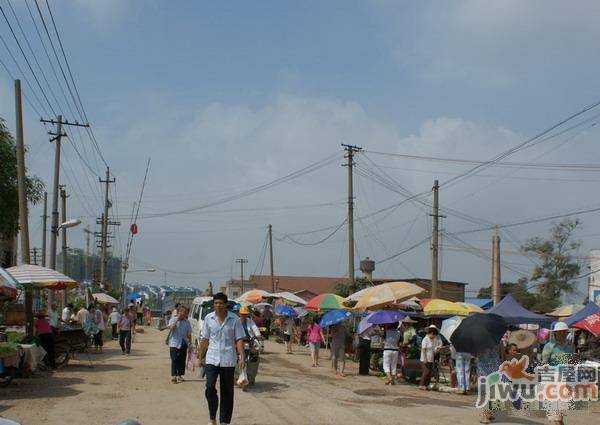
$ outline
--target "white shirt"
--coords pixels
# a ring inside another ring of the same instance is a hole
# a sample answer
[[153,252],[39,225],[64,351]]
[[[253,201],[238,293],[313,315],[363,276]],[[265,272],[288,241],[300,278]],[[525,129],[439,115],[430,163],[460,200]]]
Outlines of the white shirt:
[[97,325],[99,330],[102,330],[102,332],[105,328],[104,316],[102,312],[98,309],[95,312],[94,321]]
[[233,313],[229,312],[222,324],[219,322],[215,312],[207,315],[204,320],[201,334],[202,338],[208,340],[209,344],[206,356],[206,364],[223,367],[235,367],[237,363],[237,359],[236,342],[245,337],[245,333],[237,315]]
[[176,325],[171,329],[171,334],[169,340],[169,347],[180,349],[184,343],[189,346],[189,336],[192,332],[192,328],[190,322],[186,319],[182,320],[178,320],[178,317],[172,317],[168,325],[170,327]]
[[384,350],[395,350],[397,351],[399,347],[400,333],[398,330],[394,329],[386,329],[385,332],[384,346]]
[[90,320],[90,314],[88,310],[84,308],[81,308],[76,315],[76,319],[79,323],[83,325],[85,323],[89,320]]
[[430,337],[428,334],[423,340],[421,346],[421,355],[420,362],[434,363],[434,357],[436,348],[442,347],[443,344],[441,338],[438,336]]
[[116,324],[118,323],[121,316],[119,312],[118,311],[114,311],[109,315],[110,323],[112,324]]
[[59,326],[59,316],[57,312],[50,308],[47,313],[49,321],[51,327],[56,328],[60,327]]
[[62,321],[67,322],[70,320],[71,316],[71,312],[69,308],[70,307],[65,307],[62,311]]

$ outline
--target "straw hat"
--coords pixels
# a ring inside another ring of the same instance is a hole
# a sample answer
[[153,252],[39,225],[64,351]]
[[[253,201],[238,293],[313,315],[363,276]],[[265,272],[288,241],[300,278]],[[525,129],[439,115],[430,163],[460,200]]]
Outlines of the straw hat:
[[537,339],[535,334],[529,331],[523,330],[518,330],[511,333],[508,340],[508,344],[516,344],[519,349],[526,349],[530,347],[536,343]]

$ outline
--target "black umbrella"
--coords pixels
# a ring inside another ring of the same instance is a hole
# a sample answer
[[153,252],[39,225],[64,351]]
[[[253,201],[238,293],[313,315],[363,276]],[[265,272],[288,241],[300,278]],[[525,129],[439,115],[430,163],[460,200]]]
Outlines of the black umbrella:
[[457,352],[466,352],[475,355],[481,354],[488,350],[498,346],[508,327],[505,320],[500,316],[495,314],[481,313],[475,313],[462,321],[451,336],[450,340]]

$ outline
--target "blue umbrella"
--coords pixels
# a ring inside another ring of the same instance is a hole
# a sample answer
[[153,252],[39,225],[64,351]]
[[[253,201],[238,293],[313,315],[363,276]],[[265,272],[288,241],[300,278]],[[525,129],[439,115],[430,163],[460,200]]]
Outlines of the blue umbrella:
[[298,316],[299,317],[303,317],[307,315],[308,315],[308,311],[300,307],[293,307],[296,312],[297,312]]
[[405,318],[407,315],[396,310],[381,310],[374,313],[368,317],[367,322],[373,324],[389,324],[398,322]]
[[292,307],[285,305],[279,305],[274,309],[274,313],[277,315],[282,316],[297,316],[298,314]]
[[328,327],[336,324],[341,322],[345,320],[351,316],[351,312],[343,310],[335,310],[327,313],[323,316],[320,322],[320,327]]
[[128,297],[128,300],[133,300],[142,298],[143,296],[139,294],[135,293],[134,294],[130,294]]

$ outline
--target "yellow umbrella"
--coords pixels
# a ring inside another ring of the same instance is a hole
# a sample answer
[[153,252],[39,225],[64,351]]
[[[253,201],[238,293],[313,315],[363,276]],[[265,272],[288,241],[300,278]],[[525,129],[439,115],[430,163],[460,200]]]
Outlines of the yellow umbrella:
[[482,308],[474,304],[466,302],[456,302],[456,304],[461,306],[465,308],[470,312],[468,313],[483,313],[484,311]]
[[421,293],[424,292],[424,289],[412,283],[399,281],[395,282],[389,282],[377,285],[365,291],[358,301],[354,309],[362,310],[379,308],[391,304],[403,301]]
[[547,313],[548,316],[557,317],[566,317],[570,316],[583,309],[582,305],[573,304],[569,304],[569,305],[562,306],[549,313]]
[[471,312],[465,307],[457,303],[445,300],[439,299],[433,299],[426,305],[423,311],[424,315],[451,315],[468,316]]

